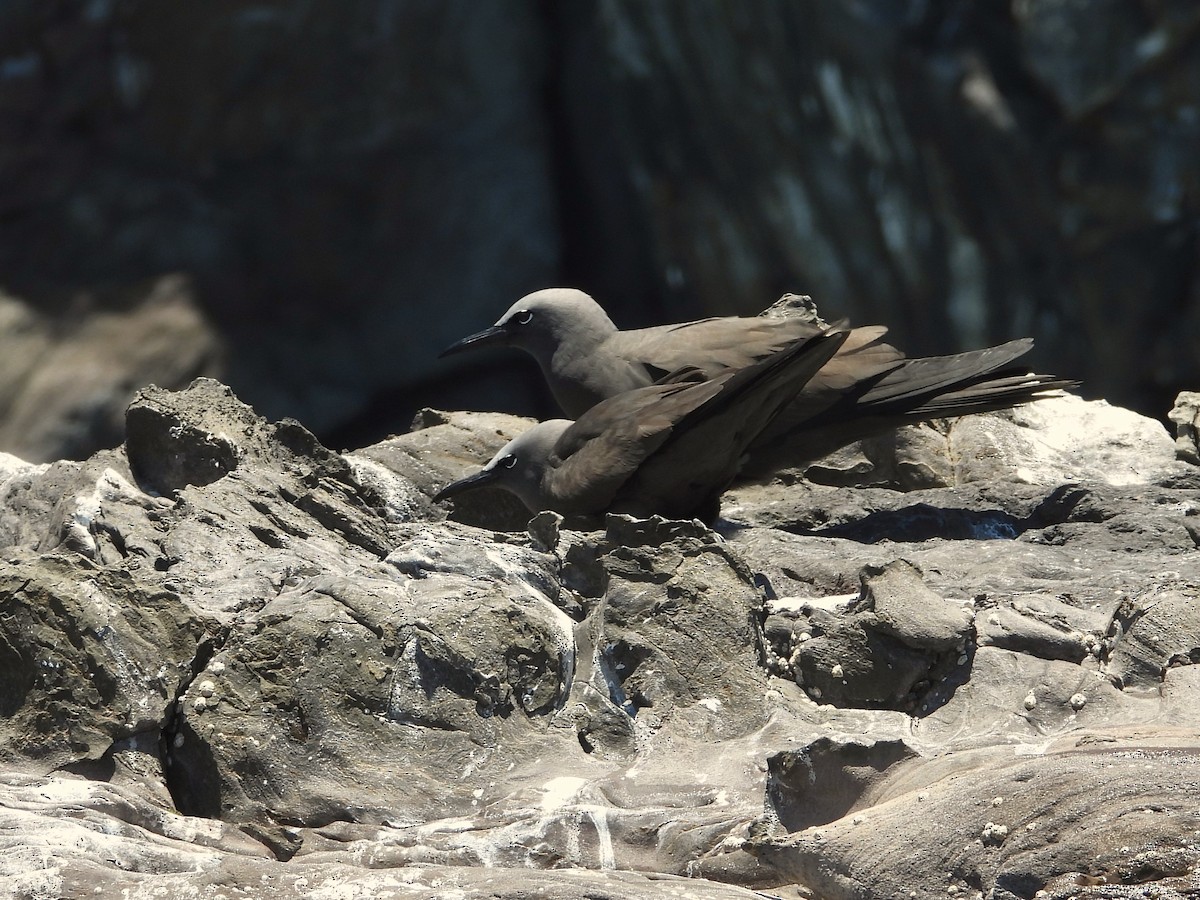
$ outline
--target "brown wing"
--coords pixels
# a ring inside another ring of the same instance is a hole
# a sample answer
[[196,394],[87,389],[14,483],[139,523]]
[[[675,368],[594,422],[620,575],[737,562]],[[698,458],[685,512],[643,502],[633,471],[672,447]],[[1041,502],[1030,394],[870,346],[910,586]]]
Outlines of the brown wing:
[[614,498],[648,457],[669,438],[674,424],[719,391],[727,376],[695,385],[689,383],[654,385],[625,392],[595,405],[564,432],[555,445],[543,483],[544,489],[552,496],[558,511],[584,515],[602,512],[610,508]]
[[649,367],[655,377],[681,369],[692,368],[700,370],[706,378],[712,378],[724,371],[744,368],[800,339],[816,336],[823,330],[812,323],[797,318],[721,317],[617,333],[606,344],[606,348],[621,358]]
[[629,477],[613,500],[614,509],[644,515],[656,513],[672,517],[706,516],[715,510],[717,497],[737,474],[747,447],[801,388],[833,356],[848,338],[847,332],[829,332],[808,340],[800,341],[754,365],[722,377],[719,390],[678,419],[668,435]]
[[851,396],[857,397],[869,390],[872,386],[904,363],[904,356],[899,350],[881,340],[888,330],[883,326],[867,326],[852,329],[846,341],[833,358],[802,387],[762,436],[763,441],[773,435],[793,431],[803,424]]

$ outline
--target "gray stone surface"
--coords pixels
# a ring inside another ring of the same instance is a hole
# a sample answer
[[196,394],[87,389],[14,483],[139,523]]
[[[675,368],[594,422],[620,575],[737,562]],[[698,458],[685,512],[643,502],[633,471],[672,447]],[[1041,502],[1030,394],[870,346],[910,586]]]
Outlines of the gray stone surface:
[[1200,464],[1200,392],[1185,391],[1179,394],[1172,409],[1168,415],[1176,428],[1176,454],[1181,460],[1195,464]]
[[[0,737],[0,890],[19,897],[162,896],[539,897],[864,898],[961,894],[1004,898],[1113,896],[1146,884],[1181,893],[1198,890],[1196,833],[1200,615],[1195,542],[1185,524],[1200,506],[1196,467],[1174,459],[1169,437],[1133,445],[1119,428],[1062,436],[1079,421],[1066,414],[1020,425],[997,415],[952,425],[962,452],[990,462],[963,482],[908,491],[784,480],[734,489],[716,531],[697,523],[612,516],[592,531],[548,513],[534,519],[478,508],[489,524],[449,520],[428,498],[444,480],[486,458],[521,420],[481,414],[422,414],[417,430],[346,456],[327,451],[298,422],[266,422],[218,382],[201,379],[181,393],[148,388],[130,405],[125,446],[82,461],[35,465],[0,458]],[[1016,427],[1024,442],[987,441]],[[1067,457],[1074,482],[1051,477]]]
[[[439,518],[443,510],[430,500],[443,487],[480,469],[505,444],[533,424],[535,420],[498,413],[442,412],[423,408],[417,415],[409,431],[348,455],[352,465],[365,477],[386,482],[398,475],[419,490],[419,494],[406,493],[405,499],[393,500],[390,504],[407,508],[410,502],[418,502],[423,516]],[[528,518],[528,511],[515,496],[497,489],[485,489],[462,497],[453,506],[451,517],[477,526],[519,530]]]
[[[843,816],[783,837],[753,840],[752,850],[828,898],[978,895],[1006,899],[1032,897],[1053,880],[1074,886],[1073,897],[1112,896],[1088,886],[1135,884],[1149,897],[1150,885],[1167,877],[1193,891],[1196,877],[1186,872],[1195,861],[1195,789],[1178,785],[1192,783],[1200,760],[1194,728],[1142,734],[1117,732],[1063,737],[1049,742],[1035,755],[1013,754],[1010,748],[995,747],[934,760],[899,757],[876,779],[863,779],[863,791]],[[936,868],[914,851],[914,842],[943,849]],[[801,786],[806,795],[821,792],[820,781]]]

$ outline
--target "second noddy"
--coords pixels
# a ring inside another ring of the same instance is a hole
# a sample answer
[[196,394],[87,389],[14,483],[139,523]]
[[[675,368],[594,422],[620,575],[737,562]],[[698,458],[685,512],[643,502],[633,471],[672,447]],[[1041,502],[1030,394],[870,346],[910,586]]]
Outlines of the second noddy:
[[[1048,396],[1053,390],[1076,386],[1076,382],[1033,373],[1012,364],[1033,346],[1028,338],[993,347],[946,356],[910,359],[882,340],[886,327],[870,326],[851,329],[833,357],[813,377],[802,382],[790,402],[747,446],[749,458],[740,475],[759,478],[782,466],[802,466],[852,442],[905,424],[1007,408]],[[619,331],[600,305],[584,292],[566,287],[536,291],[520,299],[491,327],[460,340],[443,352],[444,356],[483,346],[515,346],[536,359],[556,400],[567,415],[577,418],[601,401],[647,385],[685,367],[704,379],[749,366],[795,341],[821,334],[821,326],[797,317],[723,317],[629,331]]]
[[776,418],[802,386],[832,358],[850,336],[846,331],[830,330],[795,342],[759,362],[696,383],[694,371],[682,368],[662,383],[638,387],[596,404],[576,421],[558,419],[541,422],[508,443],[480,472],[444,487],[434,499],[441,500],[485,486],[498,486],[518,496],[532,512],[550,509],[568,515],[590,515],[618,511],[644,517],[655,514],[677,519],[699,518],[712,523],[719,511],[719,496],[739,472],[748,445]]

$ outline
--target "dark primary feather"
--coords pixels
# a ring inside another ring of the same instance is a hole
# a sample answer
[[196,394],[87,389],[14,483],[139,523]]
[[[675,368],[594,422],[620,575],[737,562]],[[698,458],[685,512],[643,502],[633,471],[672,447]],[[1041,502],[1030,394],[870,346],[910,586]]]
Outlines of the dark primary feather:
[[710,379],[726,370],[744,368],[798,340],[817,336],[823,329],[801,319],[780,319],[724,317],[615,333],[604,343],[604,351],[628,361],[651,367],[660,372],[671,372],[687,367],[701,371]]
[[905,425],[935,419],[1002,410],[1041,399],[1055,391],[1077,387],[1079,382],[1033,373],[1011,363],[1032,348],[1033,340],[1026,338],[990,348],[946,356],[905,360],[876,379],[868,379],[824,409],[808,414],[793,404],[752,444],[744,474],[748,478],[764,478],[782,467],[801,467],[853,442]]
[[642,464],[615,498],[614,509],[643,515],[656,511],[675,517],[709,516],[719,508],[718,498],[739,473],[749,446],[788,404],[792,396],[833,356],[848,337],[846,332],[831,332],[800,341],[754,365],[722,377],[722,390],[701,406],[685,414],[675,425],[664,444]]

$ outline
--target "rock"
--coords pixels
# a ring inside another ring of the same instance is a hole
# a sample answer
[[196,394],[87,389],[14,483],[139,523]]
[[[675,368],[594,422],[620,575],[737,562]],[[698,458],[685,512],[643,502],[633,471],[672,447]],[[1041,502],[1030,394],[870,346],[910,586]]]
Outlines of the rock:
[[[787,836],[760,836],[749,841],[751,851],[827,898],[907,896],[911,890],[953,894],[976,891],[995,897],[1032,897],[1055,879],[1066,884],[1069,874],[1097,879],[1074,884],[1145,884],[1129,860],[1136,856],[1153,858],[1157,849],[1161,868],[1147,865],[1143,872],[1152,882],[1165,875],[1182,875],[1200,859],[1195,847],[1179,847],[1177,837],[1191,817],[1197,791],[1189,781],[1199,763],[1194,732],[1186,729],[1147,736],[1132,732],[1066,736],[1050,742],[1042,753],[1015,757],[1008,748],[995,747],[936,760],[902,757],[889,765],[870,785],[869,804],[851,804],[848,816],[835,807],[829,820],[806,826]],[[935,846],[955,849],[950,859],[914,854],[908,842],[916,824]],[[850,744],[845,750],[833,749],[824,770],[861,765],[862,748]],[[1163,847],[1179,848],[1175,858],[1161,856]],[[1194,888],[1194,874],[1183,882]]]
[[114,755],[148,735],[154,755],[159,734],[181,689],[192,678],[192,665],[204,641],[212,639],[205,624],[175,592],[149,589],[131,571],[102,566],[82,555],[42,556],[10,548],[0,575],[0,595],[5,601],[0,621],[0,720],[3,724],[4,764],[31,761],[40,775],[104,760],[109,767],[115,765]]
[[1194,591],[1166,590],[1144,594],[1136,601],[1125,600],[1114,614],[1113,627],[1108,644],[1106,672],[1120,688],[1132,691],[1158,691],[1171,667],[1195,665],[1200,659],[1200,606]]
[[951,460],[952,448],[947,435],[928,422],[918,425],[901,427],[885,434],[861,440],[828,455],[805,469],[803,475],[816,483],[831,485],[873,486],[907,490],[947,486],[954,483],[954,468]]
[[[801,533],[850,538],[857,541],[1010,538],[1053,543],[1086,533],[1090,542],[1106,532],[1123,546],[1157,546],[1183,552],[1196,548],[1200,529],[1193,520],[1200,510],[1197,469],[1175,459],[1173,447],[1160,423],[1101,402],[1088,403],[1073,397],[1061,397],[1003,413],[964,417],[953,422],[950,433],[957,460],[954,484],[930,489],[841,491],[807,483],[781,490],[779,484],[739,485],[722,498],[723,515],[734,524],[758,524]],[[1105,442],[1086,442],[1080,437],[1103,427]],[[1056,483],[1053,473],[1060,470],[1068,481],[1081,483]]]
[[979,646],[993,646],[1017,651],[1044,659],[1057,659],[1080,663],[1091,653],[1099,654],[1100,645],[1109,627],[1112,615],[1081,610],[1053,596],[1033,594],[1029,596],[1012,598],[1011,604],[997,605],[990,599],[983,602],[975,620]]
[[920,754],[898,739],[861,741],[822,737],[799,750],[782,751],[768,758],[767,802],[770,814],[786,832],[794,832],[830,823],[843,818],[853,809],[863,805],[875,786],[885,778],[889,769],[903,760],[917,758]]
[[[259,421],[251,409],[234,398],[232,391],[217,382],[205,379],[193,383],[191,390],[181,396],[152,389],[142,392],[126,412],[127,434],[125,448],[131,470],[143,488],[161,496],[174,498],[182,489],[192,485],[203,486],[225,477],[237,468],[242,449],[225,434],[229,422],[229,432],[250,435]],[[259,440],[259,448],[267,442]]]
[[[444,486],[481,468],[510,440],[530,427],[535,420],[498,413],[476,414],[425,409],[418,413],[410,431],[363,449],[346,457],[361,470],[367,464],[394,473],[418,488],[423,496],[417,506],[422,517],[436,515],[439,508],[428,501]],[[522,531],[531,514],[515,496],[497,489],[485,489],[464,495],[453,505],[452,518],[479,527]]]
[[[547,600],[520,603],[501,592],[499,584],[465,576],[391,577],[377,566],[375,573],[312,574],[285,588],[260,610],[256,625],[233,632],[199,677],[211,677],[217,687],[216,699],[185,693],[174,727],[172,767],[187,795],[176,795],[179,808],[186,813],[270,824],[285,809],[290,824],[325,826],[352,809],[355,821],[379,824],[412,822],[471,813],[473,782],[462,783],[460,773],[477,767],[473,745],[491,750],[488,768],[518,759],[522,733],[564,705],[574,663],[572,623]],[[428,754],[436,764],[417,773],[407,761]]]
[[[1093,546],[1152,547],[1187,553],[1196,547],[1199,533],[1195,521],[1200,483],[1191,468],[1167,459],[1158,471],[1159,485],[1108,486],[1100,482],[1038,486],[1018,482],[980,481],[946,489],[912,490],[901,494],[891,490],[839,490],[808,484],[738,486],[723,497],[722,512],[732,526],[760,525],[794,532],[871,543],[900,540],[923,541],[933,538],[990,540],[1018,538],[1022,541],[1055,544],[1081,539]],[[1115,455],[1116,467],[1137,465],[1142,455],[1132,443]],[[1009,458],[1013,466],[1030,457],[1018,454]],[[1016,477],[1019,470],[1009,469],[1010,477]],[[1088,450],[1077,455],[1086,461]]]
[[1200,464],[1200,392],[1181,392],[1176,398],[1175,404],[1168,414],[1169,419],[1176,425],[1176,455],[1178,459],[1193,464]]
[[33,462],[86,458],[99,448],[117,446],[124,434],[124,413],[138,387],[152,383],[178,390],[200,375],[219,377],[225,374],[224,342],[202,308],[194,284],[183,275],[168,275],[131,287],[115,296],[110,292],[82,292],[67,310],[56,315],[39,311],[27,301],[0,293],[0,405],[0,447]]
[[876,707],[909,710],[919,707],[929,689],[963,661],[959,659],[973,639],[971,610],[959,604],[950,604],[924,586],[918,568],[900,559],[882,567],[866,566],[860,573],[860,595],[848,604],[846,616],[836,609],[789,597],[771,601],[775,617],[789,623],[769,620],[766,625],[780,673],[792,675],[814,699],[839,706]]
[[882,567],[866,567],[861,574],[862,596],[855,609],[875,613],[869,628],[898,640],[911,648],[936,652],[962,651],[970,638],[974,618],[970,611],[957,604],[947,604],[937,594],[925,587],[920,570],[910,563],[899,560]]
[[[1032,484],[1059,484],[1065,480],[1096,482],[1117,486],[1153,483],[1185,471],[1176,461],[1169,437],[1160,422],[1119,408],[1067,394],[1006,411],[908,427],[849,446],[808,467],[803,474],[812,481],[833,485],[877,486],[909,491],[1010,479]],[[1110,436],[1101,449],[1083,438],[1099,429]],[[1140,454],[1127,452],[1140,447]]]
[[0,848],[6,860],[0,867],[0,884],[15,897],[75,897],[153,893],[218,900],[229,895],[231,883],[249,896],[302,900],[324,894],[419,899],[449,895],[470,900],[517,900],[530,897],[560,900],[589,896],[611,900],[654,900],[665,896],[703,900],[751,900],[756,895],[742,888],[693,878],[624,871],[577,869],[545,871],[405,862],[406,847],[379,845],[370,864],[350,862],[335,830],[314,839],[325,847],[283,863],[267,857],[263,846],[242,828],[215,820],[182,816],[146,802],[136,791],[68,776],[49,777],[7,776],[0,780]]
[[[1033,484],[1059,484],[1065,481],[1081,481],[1121,486],[1153,483],[1181,470],[1177,463],[1170,437],[1160,422],[1100,401],[1089,402],[1066,393],[1060,397],[1031,404],[991,416],[970,416],[959,419],[951,433],[957,484],[993,480],[1000,476]],[[1088,441],[1085,436],[1101,431],[1107,436],[1101,444]]]
[[[0,888],[15,895],[84,896],[155,891],[215,898],[234,882],[252,897],[328,894],[601,897],[890,897],[950,888],[1026,898],[1080,877],[1195,885],[1195,851],[1179,841],[1195,808],[1196,584],[1187,511],[1200,504],[1189,466],[1171,462],[1148,484],[1023,482],[994,457],[995,478],[908,491],[784,481],[738,487],[716,532],[699,523],[613,516],[587,527],[552,514],[495,516],[486,527],[450,520],[430,496],[446,479],[482,462],[521,420],[482,414],[423,414],[419,429],[348,455],[333,454],[296,421],[268,422],[219,383],[202,378],[180,393],[146,388],[129,408],[125,445],[82,461],[37,465],[0,457],[0,731]],[[1079,453],[1127,474],[1141,449],[1093,431]]]

